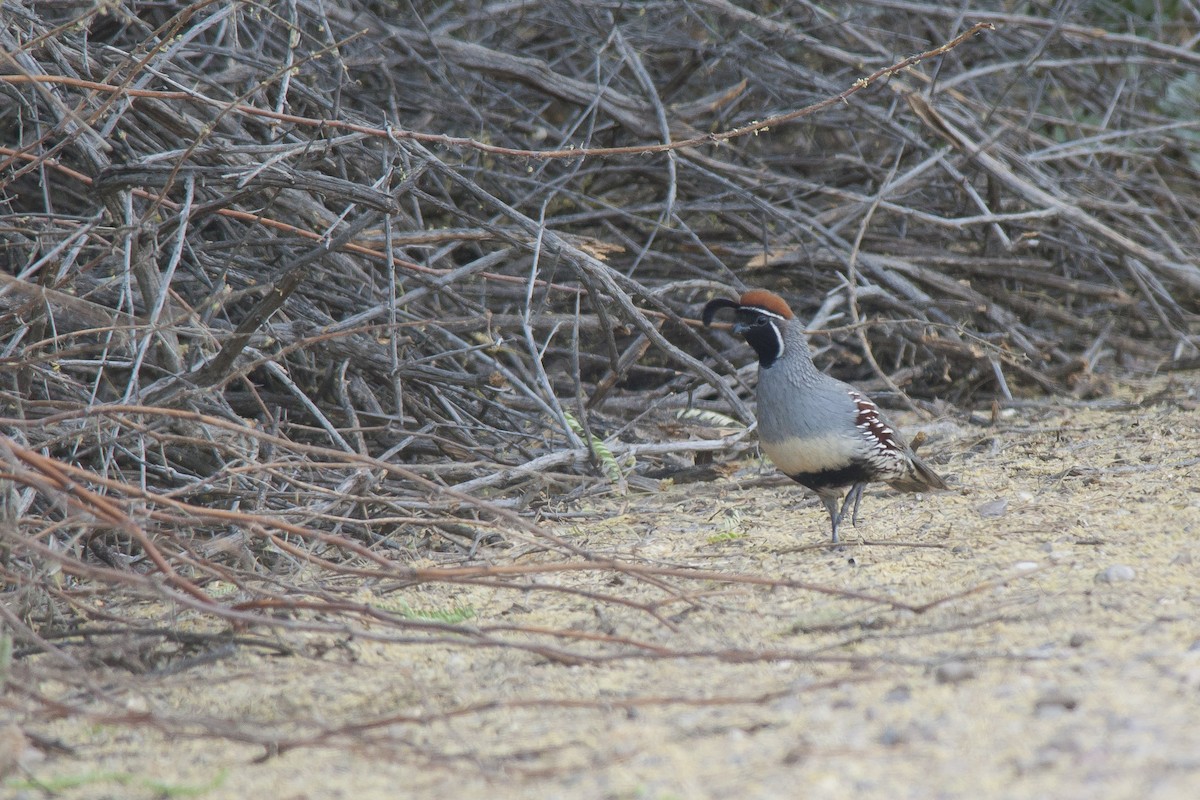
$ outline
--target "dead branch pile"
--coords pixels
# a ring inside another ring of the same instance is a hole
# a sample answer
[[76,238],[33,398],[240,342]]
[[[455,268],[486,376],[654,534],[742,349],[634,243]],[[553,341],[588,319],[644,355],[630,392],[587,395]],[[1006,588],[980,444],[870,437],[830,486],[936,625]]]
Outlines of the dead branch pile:
[[0,317],[6,480],[5,585],[27,599],[9,621],[29,620],[44,590],[76,603],[54,571],[157,591],[204,609],[212,582],[239,587],[264,609],[275,591],[251,579],[338,564],[381,564],[434,549],[473,554],[496,526],[540,536],[515,510],[690,461],[692,452],[728,446],[716,433],[683,429],[673,412],[692,405],[750,420],[744,385],[719,378],[749,354],[723,333],[699,335],[696,312],[713,294],[756,284],[781,291],[816,328],[836,371],[870,385],[894,384],[914,397],[966,402],[1022,390],[1096,391],[1095,374],[1195,357],[1200,306],[1200,65],[1194,21],[1109,16],[1025,17],[890,0],[816,6],[699,0],[622,5],[592,2],[395,4],[367,2],[34,3],[15,1],[0,8]]

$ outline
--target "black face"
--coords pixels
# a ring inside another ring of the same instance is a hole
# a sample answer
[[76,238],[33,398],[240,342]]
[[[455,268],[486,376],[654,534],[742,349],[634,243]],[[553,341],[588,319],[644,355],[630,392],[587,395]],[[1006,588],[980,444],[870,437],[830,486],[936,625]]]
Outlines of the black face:
[[753,306],[743,306],[731,300],[719,298],[708,302],[703,311],[702,320],[705,325],[710,325],[718,311],[729,307],[735,311],[734,332],[744,337],[757,353],[761,368],[768,368],[782,355],[784,347],[781,324],[782,320],[776,315]]
[[784,345],[780,320],[773,315],[751,306],[740,306],[735,313],[734,332],[742,335],[758,356],[761,368],[770,368],[783,353]]

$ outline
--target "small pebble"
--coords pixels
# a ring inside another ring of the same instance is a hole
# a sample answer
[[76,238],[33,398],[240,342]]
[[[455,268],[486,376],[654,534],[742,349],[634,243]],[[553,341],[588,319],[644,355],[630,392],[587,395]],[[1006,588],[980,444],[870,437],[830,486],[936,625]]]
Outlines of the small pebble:
[[1080,632],[1076,632],[1071,635],[1068,643],[1070,647],[1075,648],[1081,647],[1091,641],[1092,636],[1086,633]]
[[810,742],[802,741],[801,743],[789,749],[783,756],[782,761],[785,765],[794,765],[803,763],[811,756],[814,748]]
[[1096,575],[1094,580],[1098,583],[1116,583],[1134,580],[1136,576],[1136,571],[1130,566],[1122,564],[1116,564],[1105,569]]
[[952,661],[940,665],[934,669],[934,677],[937,682],[943,684],[956,684],[974,678],[976,673],[973,667],[966,662]]
[[124,699],[125,708],[129,711],[138,714],[147,713],[150,709],[150,705],[146,697],[138,695],[131,695]]
[[1060,689],[1052,689],[1041,695],[1035,702],[1035,712],[1039,714],[1049,711],[1074,711],[1078,706],[1079,702],[1077,698]]
[[1060,731],[1045,742],[1043,747],[1065,753],[1072,754],[1081,752],[1083,748],[1079,741],[1074,734],[1068,731]]
[[976,509],[980,516],[986,518],[996,518],[1002,516],[1006,513],[1008,506],[1008,500],[1004,498],[1000,498],[977,506]]

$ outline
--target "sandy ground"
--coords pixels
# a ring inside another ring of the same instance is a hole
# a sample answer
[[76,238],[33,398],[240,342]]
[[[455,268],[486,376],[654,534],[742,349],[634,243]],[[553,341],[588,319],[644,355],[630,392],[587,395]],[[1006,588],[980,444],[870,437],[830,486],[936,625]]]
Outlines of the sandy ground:
[[[952,492],[918,497],[876,488],[864,497],[861,523],[844,549],[829,548],[826,514],[802,489],[762,478],[757,463],[746,462],[730,479],[605,500],[556,530],[594,552],[637,561],[784,578],[917,603],[951,598],[921,614],[800,589],[689,582],[686,597],[661,604],[663,618],[574,595],[436,587],[404,597],[414,607],[471,606],[477,624],[537,625],[621,636],[696,655],[569,666],[514,649],[385,644],[359,639],[313,642],[304,656],[272,657],[244,647],[214,664],[147,679],[125,693],[128,707],[247,721],[284,733],[397,715],[436,715],[432,721],[393,724],[256,762],[262,746],[161,734],[149,727],[41,720],[23,721],[28,731],[72,745],[74,754],[25,758],[26,771],[6,779],[3,796],[66,798],[189,796],[211,798],[573,797],[596,798],[809,797],[823,798],[1196,798],[1200,789],[1200,400],[1194,375],[1110,409],[1059,406],[1013,413],[992,426],[954,418],[932,424],[924,453],[953,484]],[[544,579],[641,601],[666,598],[658,589],[608,573]],[[720,652],[757,654],[752,661],[713,657]]]

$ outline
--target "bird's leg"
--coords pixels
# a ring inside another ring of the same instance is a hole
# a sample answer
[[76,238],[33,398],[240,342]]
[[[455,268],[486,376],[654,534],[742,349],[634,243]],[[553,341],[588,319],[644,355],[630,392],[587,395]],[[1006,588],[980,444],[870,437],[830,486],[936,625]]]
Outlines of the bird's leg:
[[852,524],[856,527],[858,526],[858,513],[862,495],[866,484],[861,482],[853,485],[844,500],[839,516],[839,520],[844,517],[847,509],[853,500]]
[[838,529],[844,510],[844,505],[841,513],[838,509],[838,501],[840,498],[840,493],[834,492],[818,492],[818,495],[825,507],[830,517],[832,529],[832,540],[835,544],[839,541],[838,536]]

